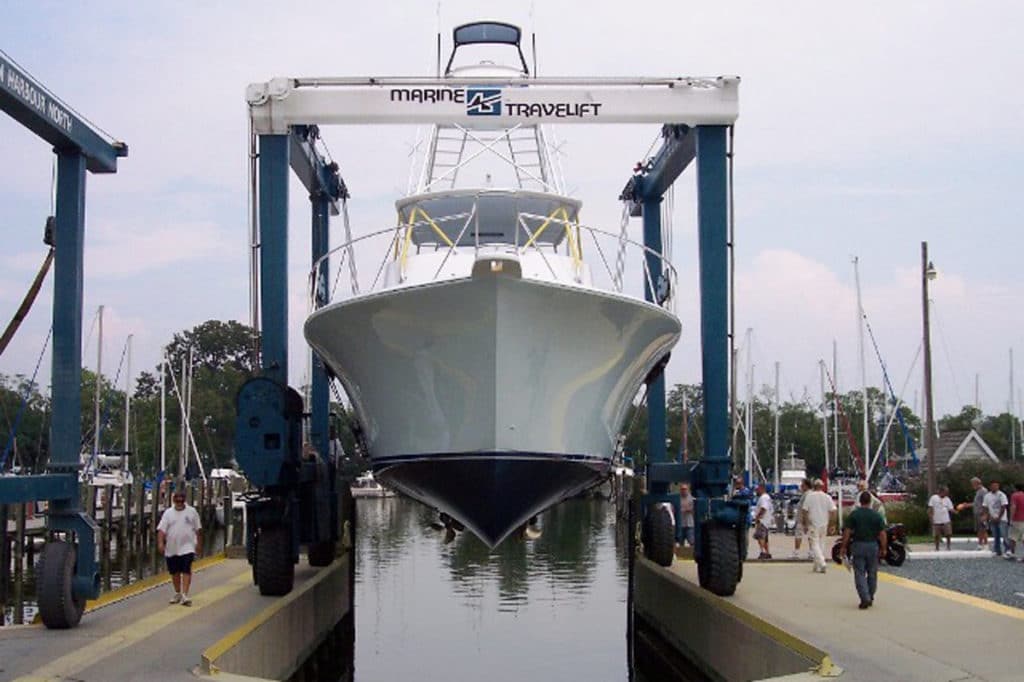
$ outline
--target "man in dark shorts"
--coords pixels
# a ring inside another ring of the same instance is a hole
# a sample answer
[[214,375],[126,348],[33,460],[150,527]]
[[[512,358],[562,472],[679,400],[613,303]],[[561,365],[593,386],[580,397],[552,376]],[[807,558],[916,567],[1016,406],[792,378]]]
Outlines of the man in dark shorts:
[[172,496],[173,506],[165,510],[157,527],[157,548],[165,557],[168,571],[171,575],[175,593],[170,603],[188,606],[192,604],[189,594],[191,582],[191,569],[194,558],[202,553],[202,531],[200,518],[195,508],[187,504],[184,492],[178,490]]
[[872,500],[870,492],[862,491],[858,499],[860,506],[847,517],[842,537],[841,555],[846,557],[847,549],[851,548],[856,587],[860,600],[859,609],[872,607],[877,585],[877,575],[878,561],[886,556],[887,540],[884,521],[879,513],[871,509]]

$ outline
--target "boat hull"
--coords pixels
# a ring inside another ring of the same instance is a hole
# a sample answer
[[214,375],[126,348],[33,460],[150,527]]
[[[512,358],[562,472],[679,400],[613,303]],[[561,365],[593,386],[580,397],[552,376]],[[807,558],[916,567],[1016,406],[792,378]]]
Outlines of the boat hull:
[[535,514],[605,477],[630,402],[646,375],[679,338],[679,320],[661,308],[628,297],[592,289],[524,279],[483,270],[472,277],[389,290],[333,304],[314,313],[305,324],[306,339],[342,381],[363,429],[374,472],[382,481],[453,516],[493,545]]

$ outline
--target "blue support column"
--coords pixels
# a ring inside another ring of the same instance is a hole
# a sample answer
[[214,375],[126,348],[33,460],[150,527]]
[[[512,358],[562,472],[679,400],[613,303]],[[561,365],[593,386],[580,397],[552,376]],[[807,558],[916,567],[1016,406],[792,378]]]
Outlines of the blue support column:
[[[311,408],[310,441],[323,458],[327,458],[329,451],[329,394],[327,373],[323,362],[317,353],[313,352],[311,387]],[[312,215],[311,264],[315,262],[327,253],[329,246],[329,221],[330,197],[321,191],[311,195]],[[315,304],[318,308],[328,303],[329,285],[329,262],[325,258],[318,266],[315,283]]]
[[[660,205],[662,198],[660,194],[652,197],[644,196],[642,207],[644,243],[646,247],[652,251],[645,254],[646,263],[649,279],[645,277],[644,285],[645,301],[657,303],[657,289],[662,276],[662,263],[657,254],[661,254],[662,250]],[[647,385],[648,434],[648,465],[667,461],[666,430],[666,407],[664,374],[660,372],[659,377]],[[668,493],[668,482],[652,480],[649,487],[653,495]],[[646,181],[641,187],[645,190]],[[655,289],[651,290],[652,283]]]
[[287,284],[288,224],[289,135],[259,135],[259,210],[260,232],[261,320],[261,345],[262,367],[264,375],[284,385],[288,386],[288,288]]
[[[52,396],[51,451],[49,467],[52,471],[72,474],[78,471],[81,445],[81,341],[83,294],[83,262],[85,207],[86,157],[79,152],[59,152],[58,157],[58,172],[56,206],[52,373]],[[76,495],[66,510],[77,508],[78,500]]]
[[711,496],[726,495],[729,480],[728,331],[728,288],[727,229],[728,223],[726,126],[699,126],[697,132],[697,168],[701,310],[701,336],[705,431],[705,446],[701,478]]

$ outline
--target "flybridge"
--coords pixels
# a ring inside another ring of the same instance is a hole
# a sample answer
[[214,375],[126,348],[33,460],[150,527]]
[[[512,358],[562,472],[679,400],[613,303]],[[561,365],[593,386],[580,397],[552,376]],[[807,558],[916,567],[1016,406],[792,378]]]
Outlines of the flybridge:
[[458,124],[468,128],[498,128],[541,123],[640,123],[702,125],[730,125],[738,116],[738,76],[723,76],[714,78],[614,79],[503,79],[487,78],[407,79],[343,78],[309,79],[282,78],[250,85],[246,93],[256,134],[284,134],[292,124]]

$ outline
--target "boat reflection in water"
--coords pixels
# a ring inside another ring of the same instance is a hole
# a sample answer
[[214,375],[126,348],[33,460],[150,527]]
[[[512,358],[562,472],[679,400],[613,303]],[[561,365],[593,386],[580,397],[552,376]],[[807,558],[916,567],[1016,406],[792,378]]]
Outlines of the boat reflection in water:
[[471,533],[460,533],[446,545],[443,533],[430,528],[437,518],[436,511],[402,496],[380,500],[359,500],[357,508],[355,616],[356,630],[355,678],[361,682],[407,679],[508,680],[637,680],[628,671],[626,629],[627,567],[625,561],[625,525],[617,525],[615,506],[600,500],[569,500],[540,515],[537,524],[543,534],[533,541],[515,533],[493,550]]

